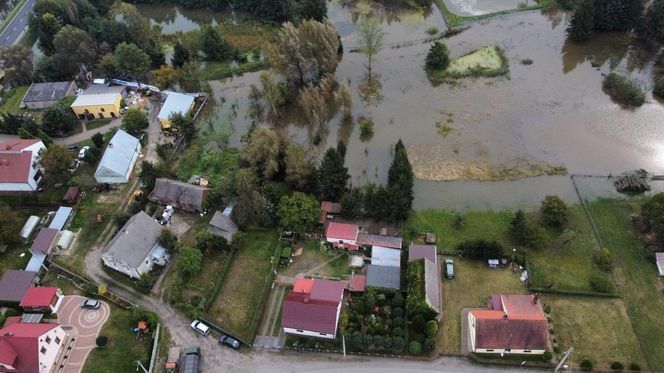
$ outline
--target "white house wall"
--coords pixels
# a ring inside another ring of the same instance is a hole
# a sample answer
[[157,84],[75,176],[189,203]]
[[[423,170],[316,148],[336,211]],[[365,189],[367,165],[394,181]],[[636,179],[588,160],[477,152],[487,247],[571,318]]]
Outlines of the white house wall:
[[106,266],[116,270],[130,277],[140,279],[140,275],[137,269],[130,267],[123,262],[111,255],[102,255],[103,262]]
[[[61,326],[57,326],[38,338],[39,339],[37,353],[39,357],[39,365],[40,373],[45,373],[50,372],[54,364],[60,350],[64,345],[66,337],[66,333]],[[50,341],[47,344],[47,336]],[[56,343],[56,337],[59,342],[60,343]],[[41,353],[43,347],[45,352]]]
[[334,334],[319,333],[319,332],[289,328],[284,327],[284,332],[287,333],[291,334],[307,336],[321,338],[330,339],[334,339],[336,335]]

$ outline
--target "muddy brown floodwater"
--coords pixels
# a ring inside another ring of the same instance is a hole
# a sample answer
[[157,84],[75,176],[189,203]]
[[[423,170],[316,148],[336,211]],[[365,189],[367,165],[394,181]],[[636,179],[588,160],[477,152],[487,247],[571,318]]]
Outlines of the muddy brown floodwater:
[[[509,61],[509,77],[462,79],[459,85],[431,86],[423,70],[424,58],[429,47],[427,29],[433,26],[443,31],[447,28],[436,5],[427,10],[382,7],[369,1],[341,2],[334,0],[328,4],[328,15],[341,34],[345,52],[336,72],[337,81],[350,80],[353,92],[354,117],[371,117],[375,123],[373,138],[362,141],[356,123],[343,123],[339,114],[330,120],[320,145],[314,147],[311,134],[301,115],[291,113],[274,126],[318,155],[339,140],[348,142],[347,161],[354,185],[384,181],[392,158],[391,147],[400,137],[420,164],[430,164],[417,176],[436,180],[436,165],[449,161],[468,166],[485,165],[499,170],[520,164],[564,166],[572,174],[606,174],[641,168],[657,173],[664,171],[664,106],[648,95],[648,102],[640,108],[628,111],[615,103],[601,90],[603,76],[612,69],[631,76],[650,91],[653,54],[636,52],[622,35],[605,34],[592,41],[589,47],[566,42],[565,30],[568,14],[555,11],[529,11],[498,17],[472,24],[472,28],[445,40],[453,56],[459,56],[486,45],[495,44],[503,49]],[[547,194],[558,194],[572,202],[576,199],[568,176],[541,176],[512,181],[484,182],[470,180],[439,182],[420,180],[416,181],[415,208],[443,207],[460,209],[478,207],[494,208],[533,207]],[[219,106],[215,121],[232,129],[231,145],[239,145],[239,139],[251,122],[247,114],[249,85],[258,83],[258,72],[211,83],[216,97],[224,97],[225,103]],[[378,99],[366,104],[359,95],[366,76],[365,56],[349,52],[357,44],[356,25],[364,17],[374,17],[380,21],[386,34],[384,47],[373,66],[380,85]],[[449,127],[444,135],[437,129],[442,123]],[[522,65],[522,59],[532,59],[533,65]]]

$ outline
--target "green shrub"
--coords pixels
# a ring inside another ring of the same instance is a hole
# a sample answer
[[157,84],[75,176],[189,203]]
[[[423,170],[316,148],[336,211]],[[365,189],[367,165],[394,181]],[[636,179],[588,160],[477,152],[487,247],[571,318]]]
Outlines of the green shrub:
[[431,47],[426,57],[426,68],[433,70],[444,70],[448,67],[450,62],[449,53],[447,46],[443,43],[436,41]]
[[432,337],[435,336],[438,330],[438,324],[436,320],[430,320],[426,322],[425,331],[425,332],[428,337]]
[[642,88],[635,82],[624,76],[619,75],[615,73],[609,73],[606,77],[603,83],[603,88],[608,95],[614,100],[623,105],[637,107],[642,106],[645,102],[645,94]]
[[425,353],[429,353],[435,350],[435,340],[432,338],[426,338],[423,345],[423,350]]
[[394,337],[392,340],[391,347],[393,351],[400,352],[405,348],[406,344],[405,339],[401,337]]
[[594,365],[592,361],[586,358],[582,360],[580,364],[580,367],[582,371],[592,371],[594,366]]
[[104,336],[98,336],[96,339],[96,346],[101,347],[103,347],[107,345],[108,341],[108,337]]
[[7,308],[4,314],[5,317],[10,317],[17,316],[18,314],[17,310],[13,308]]
[[546,314],[550,314],[551,312],[551,306],[549,305],[545,305],[544,307],[544,311]]
[[590,285],[593,290],[597,292],[610,294],[614,292],[614,285],[609,279],[605,277],[600,275],[594,274],[589,278]]
[[603,271],[610,272],[612,268],[613,262],[613,256],[611,252],[606,248],[601,249],[597,250],[593,253],[593,260],[596,265]]
[[618,361],[615,361],[610,365],[611,369],[615,371],[619,371],[624,370],[624,364]]
[[655,82],[653,90],[653,95],[658,97],[664,99],[664,76],[655,79]]
[[420,342],[416,341],[412,341],[409,345],[409,350],[410,354],[415,355],[421,355],[422,351],[422,345]]
[[555,228],[561,228],[567,224],[569,214],[569,210],[566,204],[560,197],[553,195],[548,195],[542,202],[540,210],[542,216],[542,220],[545,225]]
[[641,368],[639,364],[635,363],[631,363],[629,367],[630,370],[633,371],[641,371]]
[[439,29],[437,27],[433,26],[429,27],[428,27],[426,31],[428,35],[434,35],[438,33],[439,31]]
[[552,335],[556,334],[555,333],[555,330],[552,328],[549,329],[549,334]]
[[554,347],[553,348],[553,352],[557,354],[561,352],[560,347],[556,346]]
[[373,134],[373,130],[374,124],[371,118],[360,117],[359,121],[360,131],[360,135],[362,139],[365,139],[369,137]]
[[543,361],[547,362],[551,360],[553,356],[552,352],[547,350],[543,353],[542,358]]
[[463,255],[473,259],[484,260],[502,258],[504,250],[502,245],[495,241],[489,241],[481,239],[463,241],[455,249]]

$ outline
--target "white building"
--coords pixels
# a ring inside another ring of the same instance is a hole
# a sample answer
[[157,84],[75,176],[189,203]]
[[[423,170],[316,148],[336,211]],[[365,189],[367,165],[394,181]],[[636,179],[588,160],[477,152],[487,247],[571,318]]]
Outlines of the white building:
[[8,372],[34,372],[45,373],[54,371],[60,352],[64,349],[67,335],[65,331],[59,324],[51,323],[29,323],[19,322],[19,317],[11,317],[6,321],[5,325],[0,331],[0,370]]
[[168,262],[169,256],[164,248],[157,243],[158,236],[164,228],[151,217],[144,212],[141,212],[131,217],[104,249],[102,256],[102,260],[105,265],[126,275],[133,278],[138,278],[142,275],[149,272],[155,264],[164,266]]
[[118,130],[109,143],[105,151],[94,175],[95,179],[98,183],[107,183],[111,184],[128,183],[129,179],[139,155],[141,146],[139,140],[122,130]]
[[39,163],[39,158],[40,154],[45,148],[43,142],[37,139],[18,139],[14,140],[10,140],[0,143],[0,192],[29,192],[36,191],[43,177],[44,172]]

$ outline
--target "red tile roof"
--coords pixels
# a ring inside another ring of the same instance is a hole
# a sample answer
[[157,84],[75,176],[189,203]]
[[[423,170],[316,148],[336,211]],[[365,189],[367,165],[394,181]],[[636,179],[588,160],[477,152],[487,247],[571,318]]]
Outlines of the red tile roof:
[[296,279],[294,282],[294,287],[292,291],[294,292],[301,293],[306,293],[310,294],[312,290],[314,284],[314,280],[312,279]]
[[359,232],[359,225],[351,224],[331,222],[327,227],[326,232],[326,237],[329,239],[335,239],[356,240],[358,236]]
[[29,289],[20,304],[21,307],[48,307],[53,299],[56,295],[58,289],[54,287],[34,287]]
[[34,252],[39,251],[45,254],[47,254],[50,247],[54,239],[58,232],[58,229],[46,228],[40,229],[40,230],[35,238],[33,243],[30,249]]
[[0,143],[0,152],[7,151],[20,151],[24,149],[41,141],[42,140],[36,139],[13,139]]
[[282,306],[282,325],[283,327],[329,334],[335,334],[337,325],[337,310],[343,298],[344,283],[337,281],[323,280],[315,279],[311,288],[311,293],[297,292],[294,291],[288,294]]
[[32,151],[26,151],[24,152],[0,152],[0,183],[23,183],[28,181],[32,158]]
[[434,245],[421,245],[411,244],[409,248],[408,255],[408,260],[409,262],[423,258],[428,260],[434,263],[437,263],[437,247]]
[[501,294],[500,297],[503,306],[502,311],[506,313],[510,319],[546,320],[546,316],[545,316],[540,303],[535,303],[534,299],[534,295]]
[[0,361],[14,367],[16,372],[39,372],[38,343],[38,338],[59,325],[50,323],[25,323],[15,322],[0,329]]
[[337,214],[341,212],[341,204],[328,201],[322,201],[321,204],[321,210],[326,213]]

